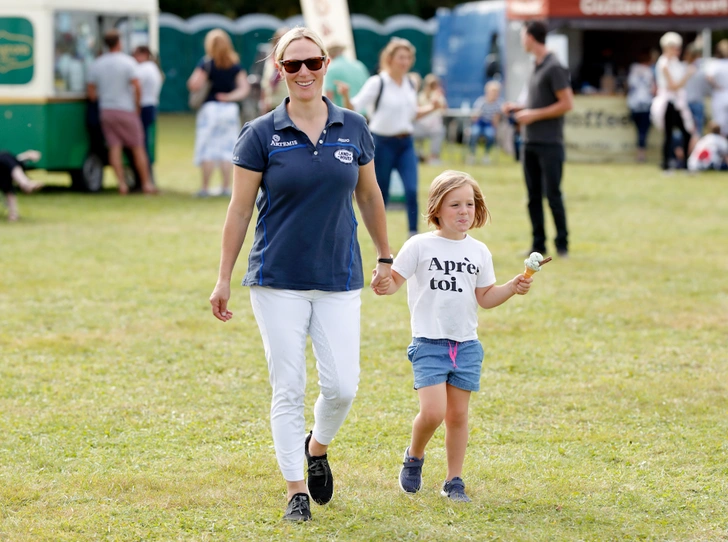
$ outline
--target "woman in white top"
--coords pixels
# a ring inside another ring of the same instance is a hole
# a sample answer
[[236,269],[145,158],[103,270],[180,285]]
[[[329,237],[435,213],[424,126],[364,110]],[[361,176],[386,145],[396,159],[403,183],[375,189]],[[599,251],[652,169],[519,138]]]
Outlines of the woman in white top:
[[149,161],[150,171],[153,165],[153,154],[150,150],[150,130],[156,119],[160,93],[163,82],[163,76],[159,67],[154,60],[150,49],[146,46],[138,46],[134,51],[133,56],[139,64],[137,72],[141,88],[140,107],[141,105],[141,118],[144,131],[144,141]]
[[716,53],[716,58],[709,63],[706,72],[708,80],[712,87],[711,103],[713,120],[720,126],[720,131],[723,136],[728,136],[728,40],[724,39],[717,44]]
[[338,86],[347,107],[356,111],[369,110],[369,125],[375,144],[375,168],[377,180],[386,204],[389,197],[389,187],[392,170],[396,169],[400,175],[404,186],[410,236],[416,234],[419,216],[417,203],[418,161],[412,137],[415,120],[436,110],[439,106],[435,104],[419,107],[417,100],[417,92],[411,80],[407,76],[414,62],[415,56],[415,48],[408,40],[400,38],[392,38],[380,55],[380,73],[369,78],[355,97],[349,99],[348,88],[344,85]]
[[[673,129],[678,128],[682,133],[682,144],[684,157],[687,158],[694,143],[694,135],[695,129],[693,119],[686,99],[685,85],[688,79],[693,75],[695,68],[686,66],[680,59],[682,44],[682,39],[680,35],[674,32],[668,32],[659,40],[663,52],[656,64],[655,72],[657,87],[657,93],[651,107],[651,121],[659,129],[664,130],[664,137],[661,169],[667,170],[672,153],[672,137]],[[684,162],[682,166],[687,167]]]

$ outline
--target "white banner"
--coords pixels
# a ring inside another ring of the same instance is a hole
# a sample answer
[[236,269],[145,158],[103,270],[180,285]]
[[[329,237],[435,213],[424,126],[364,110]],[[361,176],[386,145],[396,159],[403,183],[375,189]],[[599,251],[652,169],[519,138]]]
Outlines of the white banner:
[[333,43],[339,44],[346,47],[344,55],[354,60],[356,56],[348,4],[346,0],[301,0],[301,7],[306,26],[318,33],[327,47]]

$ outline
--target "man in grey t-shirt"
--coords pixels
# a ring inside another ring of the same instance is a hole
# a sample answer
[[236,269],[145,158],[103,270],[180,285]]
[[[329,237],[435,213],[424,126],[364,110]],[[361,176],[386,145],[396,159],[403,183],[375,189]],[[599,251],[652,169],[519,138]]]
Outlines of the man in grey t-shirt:
[[545,41],[547,30],[545,24],[539,21],[532,21],[525,24],[521,32],[521,40],[525,51],[534,55],[535,62],[528,84],[528,96],[525,104],[505,103],[502,110],[507,114],[514,113],[515,120],[521,125],[524,144],[523,165],[528,195],[528,206],[532,229],[531,251],[546,253],[546,239],[544,225],[543,199],[544,193],[549,202],[557,232],[555,243],[558,254],[564,257],[568,256],[568,235],[565,210],[560,188],[564,158],[563,132],[564,114],[573,108],[573,95],[570,85],[569,73],[546,48]]
[[125,195],[128,191],[123,170],[122,155],[123,146],[131,149],[135,166],[139,174],[144,192],[151,193],[156,191],[150,180],[148,163],[144,142],[144,134],[139,112],[141,89],[137,73],[137,63],[132,57],[122,52],[119,31],[111,30],[104,34],[104,42],[109,50],[93,62],[89,71],[87,87],[88,96],[91,101],[98,101],[102,129],[109,151],[109,163],[114,170],[118,180],[120,193]]

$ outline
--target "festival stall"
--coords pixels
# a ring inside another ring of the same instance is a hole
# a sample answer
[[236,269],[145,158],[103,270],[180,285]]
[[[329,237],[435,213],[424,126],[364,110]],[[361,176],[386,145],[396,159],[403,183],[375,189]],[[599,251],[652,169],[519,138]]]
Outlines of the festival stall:
[[[569,68],[575,93],[575,107],[566,117],[565,136],[568,160],[577,161],[630,161],[634,159],[636,138],[625,99],[627,71],[642,50],[659,54],[659,37],[669,30],[681,33],[685,44],[698,40],[703,46],[704,57],[711,53],[711,31],[728,28],[728,0],[506,0],[507,29],[506,34],[506,50],[508,54],[505,77],[507,99],[517,99],[526,80],[531,62],[520,46],[520,31],[523,21],[533,19],[545,20],[549,27],[549,36],[562,35],[567,39],[557,55]],[[648,146],[656,148],[661,135],[652,130]]]
[[126,0],[122,2],[111,0],[3,0],[0,4],[0,117],[2,121],[0,132],[0,148],[16,153],[29,149],[39,150],[43,155],[37,167],[52,171],[68,171],[71,175],[73,186],[93,192],[101,189],[106,158],[88,129],[87,112],[86,80],[89,66],[102,50],[102,38],[105,31],[116,28],[120,33],[123,51],[130,52],[138,45],[147,45],[156,51],[158,45],[158,0]]

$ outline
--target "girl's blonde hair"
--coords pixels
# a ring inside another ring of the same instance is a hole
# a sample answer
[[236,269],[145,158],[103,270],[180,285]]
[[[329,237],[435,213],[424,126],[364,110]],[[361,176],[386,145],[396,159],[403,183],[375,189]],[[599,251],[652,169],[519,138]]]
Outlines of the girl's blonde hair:
[[381,52],[379,61],[380,71],[385,71],[389,70],[393,56],[400,49],[406,49],[411,53],[413,65],[415,60],[416,49],[411,42],[403,38],[393,37]]
[[286,49],[292,42],[301,39],[307,39],[311,41],[319,47],[323,56],[328,57],[328,52],[322,40],[318,34],[309,28],[298,26],[288,31],[277,41],[273,54],[275,61],[279,63],[283,58]]
[[453,190],[467,185],[471,186],[473,190],[475,207],[475,215],[473,224],[470,229],[483,226],[490,219],[491,215],[486,205],[485,199],[481,190],[477,182],[468,174],[464,172],[451,170],[446,170],[436,177],[433,181],[430,187],[428,197],[427,209],[425,217],[428,223],[433,225],[439,229],[440,225],[439,219],[436,215],[440,213],[443,201],[446,195]]
[[204,42],[205,53],[212,59],[216,67],[222,69],[226,69],[231,67],[239,62],[239,57],[234,49],[229,35],[223,29],[213,29],[206,34]]

